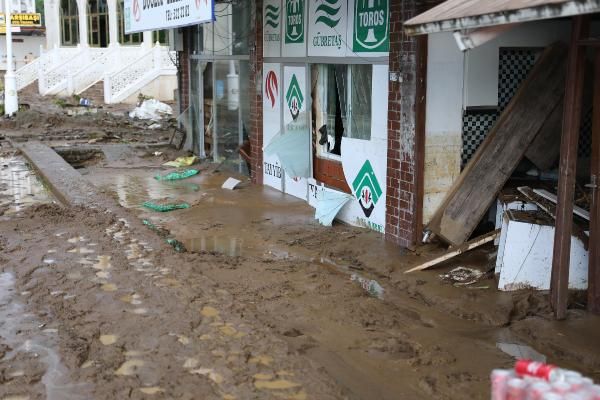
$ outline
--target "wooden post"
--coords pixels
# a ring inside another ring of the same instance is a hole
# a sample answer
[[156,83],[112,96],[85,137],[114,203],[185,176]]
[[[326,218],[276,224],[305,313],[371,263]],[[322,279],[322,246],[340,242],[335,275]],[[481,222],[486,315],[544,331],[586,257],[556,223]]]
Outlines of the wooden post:
[[600,314],[600,197],[600,104],[600,49],[595,49],[594,72],[593,116],[592,133],[591,177],[592,204],[590,210],[589,268],[588,279],[588,310],[593,313]]
[[577,16],[572,18],[572,27],[569,52],[568,58],[561,143],[556,221],[553,255],[551,289],[551,299],[555,317],[559,319],[565,319],[567,310],[569,270],[570,258],[571,236],[573,220],[573,203],[578,142],[581,118],[585,57],[585,48],[578,45],[578,40],[586,36],[589,29],[589,18],[585,16]]
[[417,51],[416,86],[415,113],[416,117],[415,126],[415,184],[416,192],[414,230],[415,234],[414,238],[417,245],[421,242],[423,230],[423,212],[424,190],[425,149],[426,107],[427,75],[428,43],[428,35],[422,35],[417,37]]

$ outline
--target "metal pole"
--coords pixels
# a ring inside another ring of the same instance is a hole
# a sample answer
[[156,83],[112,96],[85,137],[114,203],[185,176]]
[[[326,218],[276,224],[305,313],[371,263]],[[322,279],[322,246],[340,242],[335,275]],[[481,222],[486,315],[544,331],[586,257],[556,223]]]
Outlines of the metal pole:
[[5,76],[5,97],[4,101],[5,113],[7,115],[12,115],[18,111],[18,102],[16,78],[14,72],[12,59],[13,55],[12,33],[11,12],[11,7],[10,0],[5,0],[5,8],[6,46],[7,64]]
[[558,196],[553,254],[551,288],[551,300],[555,316],[558,320],[566,318],[567,309],[571,240],[573,220],[573,207],[577,151],[581,117],[583,84],[585,67],[585,49],[577,44],[578,40],[587,35],[589,27],[589,19],[585,16],[578,16],[573,18],[570,46],[567,63],[567,69],[565,93],[559,171]]

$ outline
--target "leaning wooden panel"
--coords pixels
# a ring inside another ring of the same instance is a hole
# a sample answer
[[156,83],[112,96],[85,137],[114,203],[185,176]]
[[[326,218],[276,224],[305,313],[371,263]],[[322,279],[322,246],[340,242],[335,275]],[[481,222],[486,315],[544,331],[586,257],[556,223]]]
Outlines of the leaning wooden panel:
[[468,239],[485,213],[520,161],[531,142],[564,95],[564,82],[565,78],[567,49],[565,45],[556,43],[545,50],[530,73],[453,186],[429,223],[428,228],[444,240],[454,245],[460,245]]

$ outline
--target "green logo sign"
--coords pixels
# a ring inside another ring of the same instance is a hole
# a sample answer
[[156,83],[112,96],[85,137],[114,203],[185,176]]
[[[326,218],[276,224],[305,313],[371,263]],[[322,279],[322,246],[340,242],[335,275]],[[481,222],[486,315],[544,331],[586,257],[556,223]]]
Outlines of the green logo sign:
[[378,182],[371,164],[368,159],[363,165],[353,182],[352,186],[353,186],[355,196],[359,201],[359,203],[366,217],[369,218],[375,206],[382,194],[382,190]]
[[304,29],[305,11],[304,0],[286,0],[286,12],[285,43],[304,43]]
[[340,20],[340,16],[338,15],[342,7],[338,4],[340,0],[321,0],[321,4],[318,5],[315,12],[316,18],[316,23],[322,23],[330,28],[335,28],[338,24]]
[[389,0],[355,0],[353,51],[358,52],[385,52],[389,51]]
[[273,28],[273,29],[277,29],[279,27],[280,19],[280,7],[278,7],[274,5],[267,5],[265,8],[265,26],[269,26]]
[[302,93],[302,91],[295,74],[293,74],[291,80],[290,85],[286,93],[286,100],[290,111],[294,121],[296,120],[301,110],[304,99]]

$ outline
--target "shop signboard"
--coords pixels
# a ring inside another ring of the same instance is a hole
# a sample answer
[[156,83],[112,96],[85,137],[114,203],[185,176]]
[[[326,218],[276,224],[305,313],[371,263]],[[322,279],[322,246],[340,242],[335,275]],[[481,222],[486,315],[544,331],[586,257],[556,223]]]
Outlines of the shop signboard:
[[283,14],[282,5],[282,0],[264,0],[263,7],[263,57],[281,57],[281,38]]
[[309,37],[308,40],[308,56],[346,57],[347,8],[348,0],[310,0],[308,12]]
[[[281,95],[283,90],[281,76],[281,64],[277,63],[263,63],[263,142],[267,146],[271,141],[281,130]],[[278,156],[274,154],[271,155],[263,154],[263,183],[279,190],[283,190],[283,168]]]
[[[12,26],[19,27],[41,27],[41,13],[11,13],[11,20]],[[5,13],[0,13],[0,26],[4,27],[5,32],[6,21]]]
[[125,33],[129,34],[132,33],[153,30],[167,29],[210,22],[214,20],[214,0],[180,0],[176,1],[164,0],[124,0],[124,17]]
[[349,20],[353,21],[349,25],[347,40],[354,53],[358,55],[362,53],[368,53],[372,56],[379,55],[386,55],[389,51],[389,0],[349,0]]
[[306,4],[306,0],[283,0],[284,8],[283,33],[284,35],[282,49],[282,57],[306,57],[306,25],[307,27],[306,15],[307,9]]

